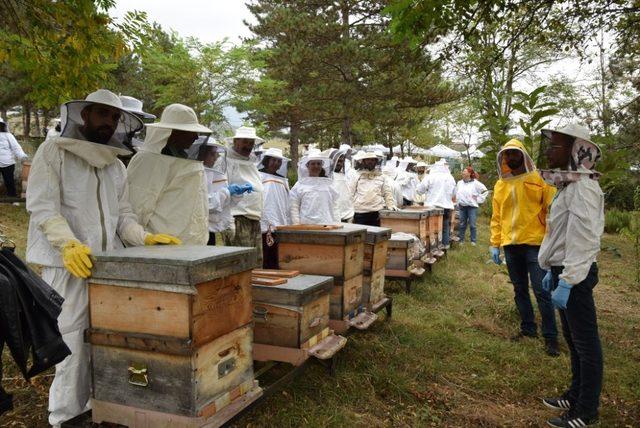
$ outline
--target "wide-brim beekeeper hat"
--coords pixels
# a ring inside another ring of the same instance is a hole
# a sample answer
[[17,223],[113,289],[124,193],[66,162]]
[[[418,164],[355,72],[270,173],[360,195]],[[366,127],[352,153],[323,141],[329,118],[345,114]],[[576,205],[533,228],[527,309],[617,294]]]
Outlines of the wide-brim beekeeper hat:
[[232,143],[234,139],[253,139],[257,145],[258,144],[264,143],[264,139],[263,139],[256,134],[256,129],[252,127],[242,127],[238,128],[233,136],[225,138],[225,142]]
[[555,129],[542,129],[541,133],[549,142],[553,133],[561,134],[575,138],[572,147],[570,163],[567,167],[570,170],[576,171],[579,166],[592,170],[597,162],[601,160],[602,152],[599,146],[591,140],[590,133],[587,127],[575,123],[571,123],[561,128]]
[[61,106],[61,136],[65,137],[78,138],[80,135],[78,129],[85,124],[82,115],[82,111],[87,107],[93,105],[103,105],[120,110],[121,116],[115,132],[110,141],[111,145],[113,142],[121,144],[127,134],[140,131],[143,126],[142,121],[135,115],[125,110],[119,97],[111,91],[104,89],[100,89],[91,93],[83,100],[75,100],[67,102]]
[[123,109],[127,111],[136,115],[144,120],[152,120],[156,119],[156,116],[150,113],[143,111],[143,102],[136,98],[130,96],[120,95],[119,97],[123,105]]
[[186,105],[176,103],[166,107],[163,111],[159,122],[147,124],[147,128],[178,130],[189,132],[193,132],[201,134],[208,134],[212,133],[212,130],[205,126],[200,124],[194,110]]

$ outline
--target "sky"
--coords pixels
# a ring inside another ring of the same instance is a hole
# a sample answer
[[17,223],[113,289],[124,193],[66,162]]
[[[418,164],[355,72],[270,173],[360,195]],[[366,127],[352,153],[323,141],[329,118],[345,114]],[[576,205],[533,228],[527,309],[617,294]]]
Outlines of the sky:
[[[147,12],[148,20],[158,22],[165,30],[173,29],[182,37],[196,37],[204,42],[214,42],[221,41],[227,38],[230,43],[239,43],[242,38],[250,37],[251,33],[248,28],[244,25],[243,20],[254,21],[252,16],[245,4],[245,0],[182,0],[178,1],[158,0],[118,0],[115,8],[110,10],[110,14],[117,18],[122,18],[127,11],[136,10]],[[561,73],[572,77],[574,81],[584,83],[593,66],[580,65],[575,59],[567,59],[538,72],[543,81],[549,75]],[[225,115],[232,126],[237,127],[242,125],[243,117],[234,108],[225,108]],[[530,91],[535,87],[530,84],[526,84],[518,90]]]

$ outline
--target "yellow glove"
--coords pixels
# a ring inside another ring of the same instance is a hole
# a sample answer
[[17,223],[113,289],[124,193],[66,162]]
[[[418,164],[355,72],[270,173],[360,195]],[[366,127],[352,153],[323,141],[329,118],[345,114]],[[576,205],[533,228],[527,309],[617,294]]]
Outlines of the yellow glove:
[[73,276],[80,278],[88,278],[91,274],[91,269],[93,265],[89,256],[91,255],[91,249],[87,246],[76,240],[71,240],[66,242],[62,248],[62,258],[64,266]]
[[160,244],[171,245],[178,245],[182,244],[182,241],[176,237],[166,234],[147,234],[144,241],[145,245],[149,246],[150,245],[156,245]]

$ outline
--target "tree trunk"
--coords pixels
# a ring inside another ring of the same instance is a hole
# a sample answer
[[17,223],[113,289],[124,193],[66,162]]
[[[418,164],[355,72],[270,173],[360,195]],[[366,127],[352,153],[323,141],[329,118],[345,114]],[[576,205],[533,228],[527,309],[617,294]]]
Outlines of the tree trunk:
[[37,109],[35,109],[33,113],[34,114],[35,124],[35,133],[37,137],[42,137],[42,133],[40,123],[40,117]]
[[30,136],[31,126],[31,107],[27,105],[23,105],[23,137],[26,141]]
[[[344,115],[342,123],[341,140],[342,144],[347,144],[351,145],[351,121],[348,115]],[[343,105],[343,108],[346,109],[346,106]]]
[[8,119],[7,110],[3,108],[1,109],[0,110],[0,115],[3,121],[8,124]]
[[299,157],[299,143],[300,125],[297,121],[290,124],[290,139],[289,137],[290,150],[291,162],[294,168],[297,166]]

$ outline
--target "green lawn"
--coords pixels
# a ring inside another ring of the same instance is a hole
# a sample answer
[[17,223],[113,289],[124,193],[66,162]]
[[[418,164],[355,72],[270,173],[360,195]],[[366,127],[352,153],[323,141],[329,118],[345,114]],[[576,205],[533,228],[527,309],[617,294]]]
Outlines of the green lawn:
[[[562,340],[562,357],[553,359],[544,355],[542,339],[513,343],[508,338],[518,331],[518,319],[513,302],[513,292],[504,268],[489,263],[486,218],[480,218],[479,247],[456,247],[407,297],[398,284],[390,286],[394,299],[394,317],[388,322],[379,321],[367,332],[350,335],[347,347],[341,352],[336,378],[328,377],[324,368],[315,364],[281,393],[277,394],[239,422],[239,426],[474,426],[541,426],[544,419],[554,415],[540,404],[540,397],[562,393],[569,380],[569,361],[566,348]],[[595,291],[605,356],[605,376],[601,414],[602,426],[640,427],[640,286],[632,283],[634,262],[631,244],[616,236],[608,235],[603,238],[603,248],[616,248],[621,257],[611,250],[604,251],[599,257],[601,280]],[[32,387],[17,379],[16,369],[10,365],[6,387],[17,395],[16,410],[0,422],[9,426],[45,425],[48,377],[37,378]],[[27,217],[22,207],[0,206],[0,222],[14,238],[23,255]]]

